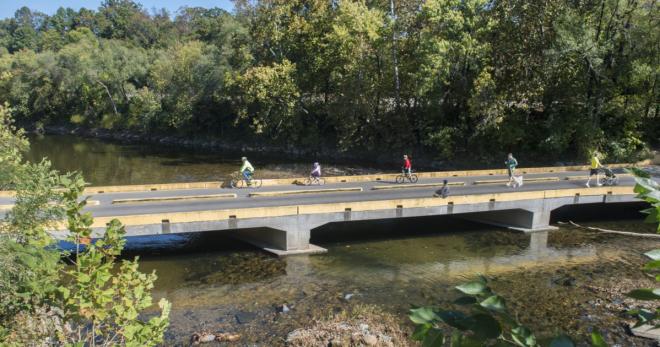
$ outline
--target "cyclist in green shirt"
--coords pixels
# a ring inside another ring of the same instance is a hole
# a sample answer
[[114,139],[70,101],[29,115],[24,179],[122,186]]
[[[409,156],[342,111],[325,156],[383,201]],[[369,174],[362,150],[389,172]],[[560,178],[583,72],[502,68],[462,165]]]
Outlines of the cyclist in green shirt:
[[247,159],[246,157],[242,157],[241,159],[242,161],[242,165],[240,169],[240,171],[248,185],[252,184],[251,183],[252,177],[254,173],[254,168],[251,164]]

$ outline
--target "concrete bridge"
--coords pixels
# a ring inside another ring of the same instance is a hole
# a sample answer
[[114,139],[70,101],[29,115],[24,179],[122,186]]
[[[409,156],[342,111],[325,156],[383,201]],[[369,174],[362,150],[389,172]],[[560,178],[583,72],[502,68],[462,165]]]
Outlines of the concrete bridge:
[[[329,223],[368,220],[449,215],[529,232],[550,229],[550,217],[553,210],[566,205],[623,203],[637,201],[633,191],[634,179],[620,172],[619,186],[584,188],[585,172],[567,170],[563,168],[536,168],[519,170],[526,173],[524,187],[514,189],[504,186],[507,180],[501,170],[427,173],[421,176],[417,184],[394,184],[392,175],[348,176],[328,179],[328,185],[311,187],[294,185],[295,179],[267,180],[261,189],[226,189],[218,182],[185,183],[115,187],[90,187],[86,191],[92,204],[86,208],[96,217],[93,226],[95,236],[100,236],[109,222],[116,217],[125,225],[128,236],[227,230],[232,235],[278,255],[324,252],[322,248],[310,244],[310,230]],[[432,197],[444,178],[449,180],[451,193],[447,198]],[[9,206],[12,202],[11,193],[5,192],[0,195],[0,205]],[[61,237],[66,233],[65,226],[52,232]]]

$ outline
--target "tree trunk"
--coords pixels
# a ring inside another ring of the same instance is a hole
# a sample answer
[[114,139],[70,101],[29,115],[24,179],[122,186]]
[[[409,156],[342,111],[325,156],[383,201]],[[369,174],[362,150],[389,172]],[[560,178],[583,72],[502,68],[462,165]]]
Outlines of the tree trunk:
[[118,115],[118,113],[116,105],[113,99],[108,87],[102,82],[99,80],[96,82],[103,86],[105,90],[112,105],[114,112],[115,115]]
[[396,18],[394,0],[390,0],[391,15],[392,23],[392,52],[394,69],[395,91],[396,109],[399,110],[400,106],[400,87],[399,72],[398,63],[397,48],[396,23]]

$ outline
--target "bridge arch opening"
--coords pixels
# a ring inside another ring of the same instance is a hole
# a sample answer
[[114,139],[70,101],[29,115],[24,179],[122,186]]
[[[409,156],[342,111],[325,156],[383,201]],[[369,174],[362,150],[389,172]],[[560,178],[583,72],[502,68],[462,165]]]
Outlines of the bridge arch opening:
[[598,203],[571,205],[565,205],[556,209],[551,212],[550,221],[552,223],[572,221],[578,222],[619,220],[626,219],[630,220],[637,219],[642,219],[646,217],[640,211],[649,207],[648,203],[644,202],[622,202],[618,203]]
[[459,216],[438,215],[434,216],[391,218],[386,219],[339,222],[329,223],[311,230],[310,242],[316,244],[326,244],[338,242],[357,242],[390,239],[403,239],[411,237],[468,231],[484,230],[484,224],[464,219]]

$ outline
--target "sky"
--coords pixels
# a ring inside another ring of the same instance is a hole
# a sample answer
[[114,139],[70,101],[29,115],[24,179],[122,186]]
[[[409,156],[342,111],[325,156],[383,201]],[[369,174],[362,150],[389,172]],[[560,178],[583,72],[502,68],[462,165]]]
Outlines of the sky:
[[[56,12],[59,7],[70,7],[77,10],[82,7],[97,10],[102,0],[7,0],[0,0],[0,18],[13,17],[16,10],[24,6],[50,15]],[[181,6],[196,7],[219,7],[228,10],[233,10],[233,5],[231,0],[135,0],[149,11],[153,8],[165,8],[171,13],[175,13]]]

